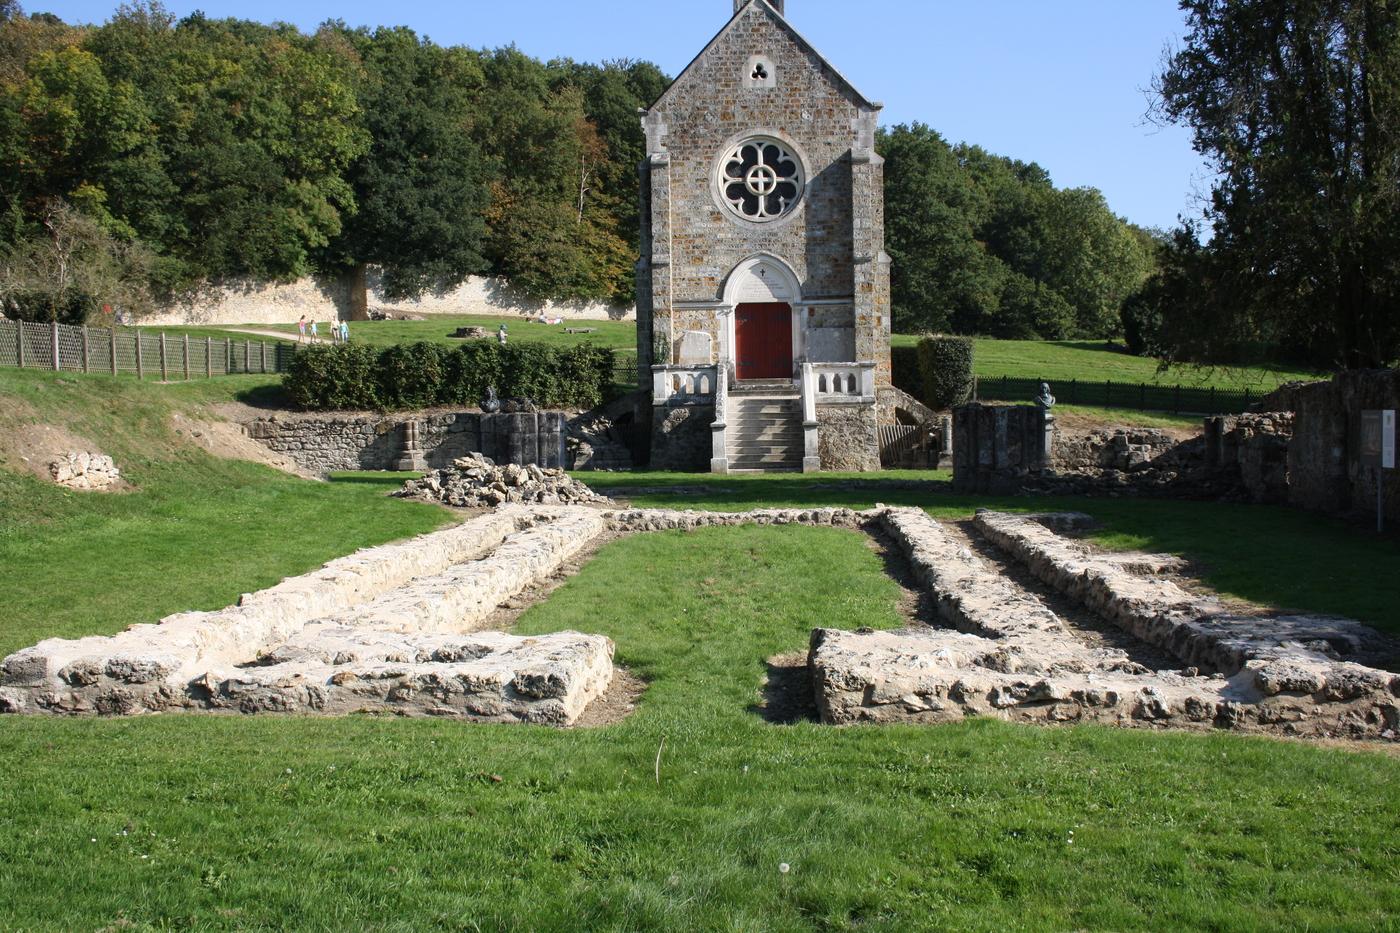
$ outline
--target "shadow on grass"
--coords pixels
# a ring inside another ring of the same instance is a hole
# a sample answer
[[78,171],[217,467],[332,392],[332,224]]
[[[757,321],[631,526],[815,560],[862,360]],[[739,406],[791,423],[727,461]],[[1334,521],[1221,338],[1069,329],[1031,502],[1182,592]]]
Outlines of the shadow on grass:
[[345,484],[379,486],[389,490],[399,488],[408,478],[415,478],[420,474],[412,473],[386,472],[374,472],[334,472],[328,475],[328,482],[335,484]]
[[280,382],[258,386],[237,392],[235,398],[240,402],[255,408],[271,410],[287,410],[294,407]]

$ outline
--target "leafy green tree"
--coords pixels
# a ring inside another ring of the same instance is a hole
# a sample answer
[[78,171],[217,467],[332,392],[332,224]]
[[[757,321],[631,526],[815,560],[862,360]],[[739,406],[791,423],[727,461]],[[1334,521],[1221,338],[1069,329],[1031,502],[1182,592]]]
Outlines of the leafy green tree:
[[125,8],[88,38],[84,45],[101,63],[109,82],[126,81],[140,91],[159,154],[159,170],[108,179],[104,186],[113,212],[172,262],[172,285],[236,277],[287,280],[310,271],[312,254],[340,233],[343,216],[354,209],[353,191],[345,178],[349,165],[369,147],[354,94],[356,76],[349,63],[328,46],[285,25],[269,26],[234,20],[213,21],[198,14],[177,23],[161,7],[153,5]]
[[1001,288],[1000,271],[976,239],[978,194],[949,146],[928,126],[917,123],[911,126],[899,126],[881,134],[879,147],[885,161],[886,247],[892,259],[892,299],[894,326],[904,332],[952,330],[973,334],[997,307]]
[[[1292,350],[1319,364],[1352,367],[1378,366],[1400,357],[1400,57],[1400,6],[1391,0],[1181,0],[1188,21],[1185,44],[1168,58],[1158,84],[1163,117],[1193,127],[1196,147],[1218,172],[1206,214],[1212,236],[1207,247],[1181,250],[1188,262],[1209,268],[1204,283],[1170,289],[1169,313],[1185,320],[1167,322],[1169,356],[1183,360],[1217,362],[1244,338]],[[1205,327],[1189,326],[1203,307],[1214,314]]]
[[338,24],[323,28],[320,38],[327,43],[343,42],[344,54],[357,60],[363,69],[357,90],[359,106],[370,138],[369,149],[350,166],[347,176],[357,208],[325,253],[330,266],[354,269],[361,288],[366,264],[381,268],[383,291],[391,298],[418,295],[429,287],[452,288],[487,265],[483,256],[487,189],[472,131],[485,78],[478,57],[462,49],[445,49],[418,37],[409,29],[350,30]]

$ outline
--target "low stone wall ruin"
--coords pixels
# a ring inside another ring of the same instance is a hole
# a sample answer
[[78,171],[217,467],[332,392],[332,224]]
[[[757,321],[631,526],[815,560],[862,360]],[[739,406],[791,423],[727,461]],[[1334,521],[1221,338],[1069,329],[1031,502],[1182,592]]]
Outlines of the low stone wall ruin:
[[[1260,409],[1292,412],[1294,429],[1287,451],[1287,502],[1304,509],[1333,513],[1375,513],[1376,499],[1375,471],[1359,464],[1359,413],[1366,409],[1400,409],[1400,370],[1368,370],[1337,373],[1330,381],[1284,386],[1260,402]],[[1385,515],[1391,527],[1400,527],[1400,470],[1391,470],[1383,476]]]
[[406,451],[408,421],[418,421],[420,447],[426,467],[447,468],[457,459],[478,452],[498,463],[530,464],[548,468],[567,468],[567,414],[556,412],[501,414],[439,412],[408,416],[344,415],[267,417],[244,425],[249,436],[275,452],[287,456],[308,472],[320,474],[340,470],[395,470]]
[[825,722],[946,722],[980,714],[1027,722],[1094,721],[1133,726],[1230,729],[1296,735],[1395,738],[1400,721],[1400,676],[1355,661],[1395,647],[1374,631],[1349,620],[1315,617],[1234,617],[1154,576],[1173,562],[1144,555],[1097,556],[1026,518],[984,513],[976,521],[989,538],[1065,593],[1145,640],[1171,650],[1183,666],[1178,670],[1152,670],[1130,659],[1122,650],[1085,643],[1072,635],[1052,610],[1020,590],[919,509],[890,509],[879,519],[907,556],[915,577],[932,595],[945,629],[917,627],[897,632],[814,630],[808,659],[821,716]]
[[954,462],[954,488],[960,491],[998,494],[1037,493],[1068,495],[1099,494],[1138,494],[1190,498],[1218,498],[1275,503],[1288,501],[1288,453],[1293,432],[1293,416],[1288,413],[1256,413],[1205,418],[1203,436],[1181,441],[1166,432],[1139,428],[1106,428],[1078,434],[1058,430],[1053,414],[1031,406],[973,404],[955,412],[955,432],[961,427]]

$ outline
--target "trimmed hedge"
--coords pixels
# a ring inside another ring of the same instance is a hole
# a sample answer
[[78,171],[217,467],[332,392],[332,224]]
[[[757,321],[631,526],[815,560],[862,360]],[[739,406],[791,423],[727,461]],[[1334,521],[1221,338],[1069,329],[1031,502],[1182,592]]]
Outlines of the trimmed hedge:
[[935,410],[944,411],[970,400],[973,389],[973,371],[974,345],[971,337],[931,335],[920,339],[917,348],[917,361],[922,391],[919,396],[921,400]]
[[479,341],[452,348],[429,342],[395,345],[381,350],[362,344],[319,344],[297,351],[282,382],[294,405],[307,410],[401,410],[439,406],[476,406],[493,385],[501,398],[527,397],[546,408],[592,408],[601,402],[612,381],[613,350],[588,343],[562,349],[539,344],[506,345]]

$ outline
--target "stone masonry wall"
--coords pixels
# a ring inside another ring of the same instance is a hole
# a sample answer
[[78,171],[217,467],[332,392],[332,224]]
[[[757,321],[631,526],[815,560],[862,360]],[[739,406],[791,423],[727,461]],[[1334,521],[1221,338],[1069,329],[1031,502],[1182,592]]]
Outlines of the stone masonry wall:
[[[406,416],[338,415],[334,416],[259,419],[244,426],[249,436],[275,451],[289,457],[308,472],[323,473],[338,470],[393,470],[404,453]],[[512,414],[436,413],[416,416],[420,426],[419,439],[428,467],[443,468],[469,453],[480,452],[499,463],[533,464],[544,467],[564,467],[566,416],[556,412]]]
[[[1307,509],[1329,512],[1374,513],[1376,497],[1375,471],[1359,464],[1359,413],[1366,409],[1400,409],[1400,370],[1374,370],[1338,373],[1331,381],[1287,386],[1264,398],[1259,407],[1264,410],[1285,410],[1294,412],[1294,430],[1287,456],[1290,503]],[[1400,470],[1391,470],[1383,478],[1387,522],[1400,526]]]
[[954,408],[954,452],[953,456],[954,488],[961,492],[1004,493],[1019,491],[1026,477],[1050,466],[1053,419],[1040,409],[1032,406],[990,405],[975,402]]
[[819,405],[817,409],[819,454],[822,470],[853,472],[875,471],[880,470],[876,407],[868,405]]
[[710,405],[678,405],[674,406],[657,406],[653,412],[651,467],[658,470],[705,471],[709,470],[712,448],[712,426],[714,422],[714,407]]

